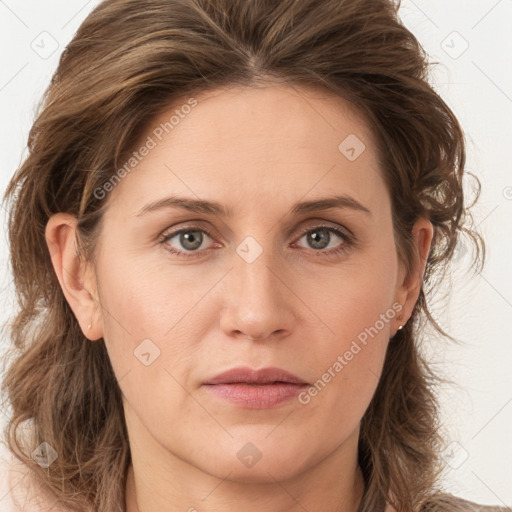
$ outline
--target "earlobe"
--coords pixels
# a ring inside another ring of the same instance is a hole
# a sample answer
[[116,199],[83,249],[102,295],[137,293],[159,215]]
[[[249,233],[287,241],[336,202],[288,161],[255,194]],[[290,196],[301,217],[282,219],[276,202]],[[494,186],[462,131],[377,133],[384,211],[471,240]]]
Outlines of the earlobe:
[[96,340],[102,337],[101,324],[98,314],[98,301],[96,297],[96,284],[86,262],[79,253],[76,240],[77,219],[70,214],[62,213],[57,213],[50,218],[46,225],[45,236],[53,267],[65,297],[80,325],[83,333],[89,340]]

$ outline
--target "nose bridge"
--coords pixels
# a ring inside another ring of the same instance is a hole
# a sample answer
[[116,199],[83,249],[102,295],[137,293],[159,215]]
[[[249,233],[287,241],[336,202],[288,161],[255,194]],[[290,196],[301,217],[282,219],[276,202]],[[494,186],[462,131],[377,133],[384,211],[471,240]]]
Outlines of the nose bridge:
[[278,281],[276,277],[276,269],[275,261],[269,249],[254,261],[249,263],[241,258],[235,265],[234,271],[237,282],[237,293],[239,297],[243,297],[247,304],[253,300],[262,304],[263,299],[266,305],[272,302],[278,302],[277,297],[279,293],[278,286]]
[[[266,338],[276,331],[287,331],[291,329],[293,319],[292,306],[287,288],[282,283],[278,266],[271,245],[263,246],[253,237],[247,236],[237,247],[232,271],[229,273],[225,313],[221,321],[223,329],[227,332],[238,331],[249,337],[256,339]],[[270,235],[265,242],[270,245]]]
[[272,248],[269,241],[271,237],[267,237],[266,247],[264,247],[252,237],[248,237],[239,244],[236,250],[238,257],[235,261],[234,275],[233,277],[237,282],[237,295],[245,302],[240,306],[246,305],[252,308],[253,314],[257,313],[256,307],[261,310],[265,308],[269,310],[278,306],[278,281],[275,276],[276,270],[275,260]]

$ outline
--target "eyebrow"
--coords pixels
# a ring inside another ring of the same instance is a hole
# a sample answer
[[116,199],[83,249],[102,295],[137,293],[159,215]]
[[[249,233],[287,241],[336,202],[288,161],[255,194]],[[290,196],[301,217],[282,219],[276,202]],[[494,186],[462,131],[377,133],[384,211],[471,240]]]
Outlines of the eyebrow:
[[[135,215],[139,217],[149,212],[166,208],[180,208],[194,213],[207,214],[223,217],[233,217],[234,213],[232,209],[214,201],[195,199],[177,196],[170,196],[148,203]],[[301,214],[332,209],[338,208],[347,209],[363,212],[371,216],[371,211],[354,198],[344,194],[327,197],[313,200],[298,202],[292,206],[291,213],[296,215]]]

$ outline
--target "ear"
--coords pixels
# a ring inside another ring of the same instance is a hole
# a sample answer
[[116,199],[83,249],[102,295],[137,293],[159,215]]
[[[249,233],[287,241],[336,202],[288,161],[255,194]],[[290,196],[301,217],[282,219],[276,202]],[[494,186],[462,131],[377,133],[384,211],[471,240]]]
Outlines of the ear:
[[399,326],[405,324],[411,315],[420,293],[427,260],[434,232],[433,224],[427,218],[419,218],[414,225],[412,229],[412,234],[415,241],[415,254],[409,274],[405,276],[405,269],[401,270],[399,280],[397,284],[396,301],[402,305],[402,309],[397,318],[397,324],[395,328],[395,334]]
[[84,261],[83,256],[79,255],[76,241],[77,225],[77,220],[73,215],[64,213],[57,213],[50,218],[46,225],[45,236],[54,269],[65,297],[73,312],[85,336],[92,341],[100,339],[103,335],[99,304],[97,297],[97,287],[92,265]]

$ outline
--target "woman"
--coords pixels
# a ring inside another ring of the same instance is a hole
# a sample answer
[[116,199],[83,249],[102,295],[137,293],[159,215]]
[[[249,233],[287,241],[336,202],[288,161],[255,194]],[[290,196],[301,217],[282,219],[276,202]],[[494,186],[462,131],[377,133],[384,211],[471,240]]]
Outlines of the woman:
[[398,5],[385,1],[106,0],[88,16],[65,51],[29,137],[29,155],[9,184],[11,263],[21,308],[11,328],[16,351],[3,384],[13,412],[5,437],[19,463],[11,472],[9,499],[52,510],[151,512],[164,511],[357,511],[374,512],[491,510],[441,492],[438,483],[442,462],[434,376],[419,352],[425,319],[446,335],[429,314],[427,294],[446,269],[462,231],[476,244],[476,261],[483,264],[484,246],[463,200],[464,136],[453,113],[426,81],[428,64],[421,46],[396,16]]

